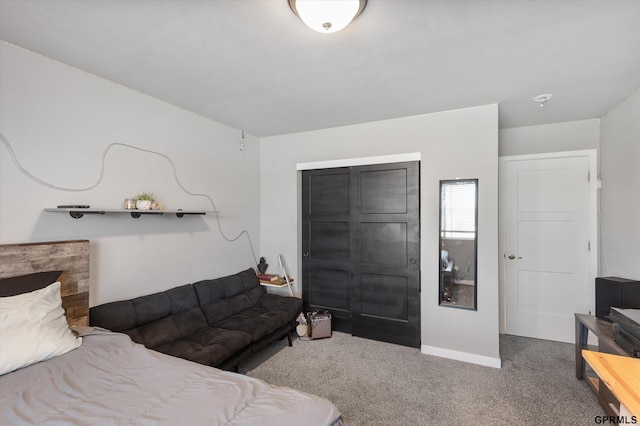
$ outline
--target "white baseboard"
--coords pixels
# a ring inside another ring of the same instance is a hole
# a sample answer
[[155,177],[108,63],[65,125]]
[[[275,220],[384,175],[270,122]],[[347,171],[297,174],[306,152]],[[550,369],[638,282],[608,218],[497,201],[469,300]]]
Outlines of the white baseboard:
[[501,368],[501,359],[463,352],[447,349],[424,345],[421,345],[421,353],[466,362],[497,368]]

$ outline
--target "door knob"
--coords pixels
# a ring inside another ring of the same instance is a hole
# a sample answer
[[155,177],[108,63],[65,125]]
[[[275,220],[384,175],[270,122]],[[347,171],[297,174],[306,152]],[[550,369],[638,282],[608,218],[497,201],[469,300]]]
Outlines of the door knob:
[[303,255],[303,257],[309,257],[309,252],[304,252]]
[[510,259],[515,259],[515,255],[513,254],[511,254],[507,257]]

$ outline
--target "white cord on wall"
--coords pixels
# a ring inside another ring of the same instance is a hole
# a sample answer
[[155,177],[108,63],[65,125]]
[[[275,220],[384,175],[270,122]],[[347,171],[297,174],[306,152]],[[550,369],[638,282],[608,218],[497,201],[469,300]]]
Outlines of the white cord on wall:
[[112,143],[107,146],[103,152],[101,158],[99,175],[95,183],[89,186],[80,188],[70,188],[51,184],[39,178],[31,173],[22,166],[18,160],[8,139],[0,132],[0,140],[6,147],[12,160],[20,172],[37,183],[46,187],[57,190],[73,192],[80,192],[92,190],[98,186],[104,177],[105,165],[105,160],[107,155],[113,147],[119,146],[132,149],[159,156],[167,160],[171,166],[173,172],[173,176],[180,189],[189,195],[207,198],[213,209],[215,216],[219,233],[228,242],[236,242],[242,235],[246,235],[252,255],[256,264],[258,263],[257,257],[255,253],[250,235],[247,230],[242,230],[236,237],[232,238],[226,236],[222,229],[218,212],[214,201],[209,195],[202,193],[194,193],[185,188],[178,178],[176,167],[171,158],[164,154],[159,152],[122,143]]

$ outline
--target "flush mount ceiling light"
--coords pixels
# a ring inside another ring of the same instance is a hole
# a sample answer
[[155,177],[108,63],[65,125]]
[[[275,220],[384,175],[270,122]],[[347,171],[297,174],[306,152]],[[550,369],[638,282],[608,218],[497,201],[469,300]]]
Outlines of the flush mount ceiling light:
[[362,12],[368,0],[288,0],[291,9],[307,26],[316,31],[323,33],[331,33],[336,32],[344,28],[356,17]]
[[540,108],[544,107],[545,103],[552,98],[553,98],[553,94],[541,94],[532,98],[532,101],[538,103]]

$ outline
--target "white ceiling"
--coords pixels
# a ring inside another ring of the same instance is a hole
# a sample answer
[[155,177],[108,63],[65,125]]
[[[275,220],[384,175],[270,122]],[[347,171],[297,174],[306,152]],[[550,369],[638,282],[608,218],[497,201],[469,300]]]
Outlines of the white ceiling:
[[[0,0],[0,38],[6,41],[258,136],[268,136],[495,103],[499,104],[501,128],[514,127],[600,117],[640,88],[640,0],[369,0],[364,12],[345,30],[329,35],[312,32],[291,11],[286,0],[47,0]],[[541,109],[530,99],[542,93],[554,93],[554,98]]]

